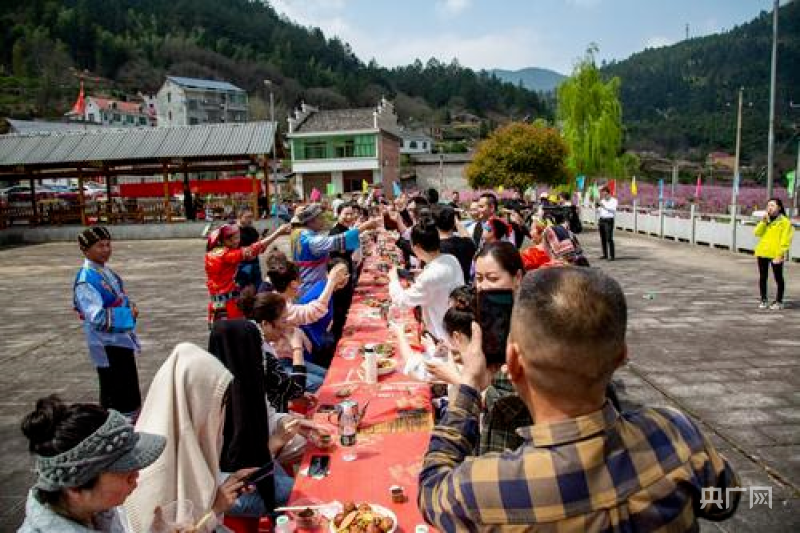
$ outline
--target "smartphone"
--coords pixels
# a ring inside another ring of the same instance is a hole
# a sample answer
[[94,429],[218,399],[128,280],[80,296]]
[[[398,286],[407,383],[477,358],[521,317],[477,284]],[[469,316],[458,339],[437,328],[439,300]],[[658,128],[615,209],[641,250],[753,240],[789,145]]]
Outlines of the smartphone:
[[513,290],[496,289],[494,290],[482,290],[477,292],[477,318],[482,331],[482,349],[488,365],[501,365],[505,363],[506,355],[506,345],[510,330],[511,316],[513,305]]
[[326,455],[315,455],[311,457],[308,473],[310,477],[318,479],[326,477],[329,473],[330,457]]
[[406,269],[400,268],[401,269],[397,269],[398,277],[401,279],[410,280],[408,281],[413,281],[414,277],[413,273]]
[[274,470],[274,464],[271,463],[267,465],[262,467],[251,473],[242,480],[244,488],[245,487],[253,485],[265,479],[269,476],[273,474]]

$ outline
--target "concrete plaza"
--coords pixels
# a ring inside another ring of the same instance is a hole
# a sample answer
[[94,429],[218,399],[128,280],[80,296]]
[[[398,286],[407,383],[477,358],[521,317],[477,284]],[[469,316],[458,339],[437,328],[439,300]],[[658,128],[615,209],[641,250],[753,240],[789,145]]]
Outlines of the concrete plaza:
[[[757,284],[755,262],[751,257],[618,233],[616,262],[599,261],[597,234],[590,232],[581,237],[592,264],[608,271],[620,281],[628,294],[630,364],[617,375],[626,404],[673,405],[691,414],[738,470],[744,486],[766,486],[772,488],[772,507],[750,504],[746,493],[735,518],[720,524],[703,523],[703,531],[800,531],[800,265],[793,263],[786,268],[789,307],[781,312],[757,310]],[[0,531],[14,531],[22,521],[25,495],[32,482],[31,463],[18,423],[39,397],[56,392],[69,401],[97,401],[96,375],[88,360],[84,338],[72,306],[72,282],[82,257],[76,245],[58,243],[0,249],[0,448],[3,460],[0,464]],[[112,266],[123,276],[129,293],[141,310],[139,333],[144,349],[138,361],[143,393],[158,367],[178,341],[190,341],[205,347],[207,340],[205,317],[206,295],[202,262],[204,241],[192,240],[115,242]]]

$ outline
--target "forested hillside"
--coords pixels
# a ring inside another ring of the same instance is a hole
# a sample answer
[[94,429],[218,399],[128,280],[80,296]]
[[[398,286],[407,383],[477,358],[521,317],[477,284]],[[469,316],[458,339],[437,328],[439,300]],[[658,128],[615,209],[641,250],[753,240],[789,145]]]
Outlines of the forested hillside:
[[[609,64],[603,68],[603,74],[620,77],[623,117],[627,130],[626,144],[629,148],[650,149],[666,155],[694,153],[699,158],[710,150],[723,149],[732,152],[734,147],[738,87],[744,87],[744,105],[742,131],[744,160],[761,167],[766,162],[772,34],[772,13],[763,12],[756,19],[721,34],[687,40],[669,47],[645,50],[621,62]],[[789,166],[796,153],[798,127],[800,123],[800,107],[792,109],[789,103],[800,104],[800,2],[794,0],[779,10],[778,83],[776,106],[776,152],[782,155],[784,166]]]
[[492,75],[433,60],[390,70],[358,59],[347,44],[336,38],[328,38],[319,30],[302,27],[276,14],[269,4],[244,0],[1,0],[0,23],[5,30],[0,35],[0,115],[25,116],[58,116],[75,99],[80,72],[86,79],[87,91],[100,90],[120,94],[156,91],[167,74],[230,80],[254,94],[255,115],[263,114],[264,79],[272,80],[281,115],[302,100],[328,108],[374,105],[382,95],[395,99],[400,118],[427,121],[443,120],[452,112],[468,111],[481,116],[542,116],[546,111],[534,92],[503,82]]

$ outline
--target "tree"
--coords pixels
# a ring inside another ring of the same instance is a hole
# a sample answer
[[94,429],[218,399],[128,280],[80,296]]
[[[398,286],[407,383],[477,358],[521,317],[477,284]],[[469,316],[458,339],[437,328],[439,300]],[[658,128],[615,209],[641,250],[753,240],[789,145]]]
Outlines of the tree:
[[603,81],[595,64],[594,55],[597,50],[596,45],[591,45],[587,51],[585,57],[576,66],[571,77],[564,81],[558,90],[558,106],[557,115],[562,127],[563,134],[570,150],[568,166],[572,172],[589,176],[616,175],[620,170],[619,155],[622,143],[622,132],[621,105],[619,99],[620,79],[615,77],[607,82]]
[[529,124],[514,122],[496,130],[485,140],[478,145],[475,156],[466,171],[468,181],[473,188],[494,187],[514,188],[523,191],[535,183],[563,184],[567,181],[566,162],[568,150],[566,144],[557,130],[540,123]]

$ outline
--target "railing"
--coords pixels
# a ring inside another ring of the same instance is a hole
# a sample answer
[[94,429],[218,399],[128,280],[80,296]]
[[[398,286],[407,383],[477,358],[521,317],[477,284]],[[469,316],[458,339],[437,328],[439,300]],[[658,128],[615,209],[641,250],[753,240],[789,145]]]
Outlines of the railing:
[[[661,208],[640,207],[635,206],[619,206],[615,219],[615,227],[620,230],[693,244],[726,249],[736,252],[752,253],[759,239],[754,235],[754,229],[760,218],[736,214],[700,213],[693,204],[689,211]],[[597,217],[596,209],[592,207],[581,207],[581,219],[587,223],[596,223]],[[793,240],[789,253],[790,260],[800,261],[800,236]],[[794,220],[793,224],[797,231],[800,227],[800,223]]]

